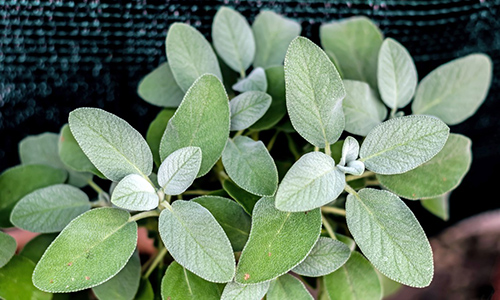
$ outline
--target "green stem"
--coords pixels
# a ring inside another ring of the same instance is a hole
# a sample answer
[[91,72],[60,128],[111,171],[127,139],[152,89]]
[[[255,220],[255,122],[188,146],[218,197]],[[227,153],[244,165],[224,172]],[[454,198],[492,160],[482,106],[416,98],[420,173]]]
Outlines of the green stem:
[[183,193],[183,195],[207,195],[211,192],[207,190],[188,190]]
[[236,132],[236,133],[233,137],[233,139],[236,138],[236,137],[241,135],[244,131],[245,130],[240,130]]
[[345,188],[345,191],[352,195],[353,195],[359,198],[358,194],[352,187],[347,184],[346,183],[344,190]]
[[267,146],[267,150],[270,151],[273,147],[277,137],[280,131],[278,130],[277,129],[275,133],[272,137],[269,142]]
[[346,211],[344,209],[333,207],[327,206],[323,206],[322,208],[321,206],[321,211],[327,213],[343,216],[346,216]]
[[129,218],[129,222],[136,221],[146,218],[155,216],[159,216],[159,212],[155,210],[151,210],[153,211],[148,211],[142,212],[132,216]]
[[325,154],[329,156],[331,156],[331,151],[330,144],[327,142],[325,142]]
[[90,187],[94,189],[98,194],[105,193],[103,189],[98,186],[92,179],[92,178],[87,181]]
[[397,106],[395,106],[395,107],[391,109],[390,116],[389,118],[391,119],[395,117],[397,110]]
[[353,181],[358,179],[363,178],[369,177],[375,175],[375,173],[370,171],[366,171],[361,175],[357,176],[353,175],[350,175],[346,176],[346,182],[348,182]]
[[166,255],[168,251],[166,247],[163,247],[158,253],[154,260],[151,264],[148,269],[144,275],[145,278],[148,278],[152,272],[156,267],[163,259],[165,255]]
[[319,152],[319,147],[315,146],[314,149],[315,152]]
[[301,156],[297,150],[294,143],[293,144],[293,140],[288,133],[286,133],[287,141],[288,139],[289,148],[291,152],[294,156],[295,160],[298,160],[300,157]]
[[365,186],[375,186],[380,184],[378,180],[366,180],[365,182]]
[[245,70],[240,70],[240,75],[241,79],[244,79],[246,76]]
[[323,225],[327,231],[331,238],[336,240],[335,234],[333,229],[326,218],[322,213],[321,216]]

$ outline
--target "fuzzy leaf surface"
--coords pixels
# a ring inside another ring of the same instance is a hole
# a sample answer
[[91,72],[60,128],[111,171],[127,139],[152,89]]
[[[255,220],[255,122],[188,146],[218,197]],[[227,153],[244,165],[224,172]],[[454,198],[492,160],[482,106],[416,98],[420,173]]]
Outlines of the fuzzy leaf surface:
[[216,283],[210,282],[203,279],[190,272],[174,261],[169,265],[161,283],[161,295],[163,300],[173,299],[184,300],[195,300],[199,299],[214,300],[220,300],[221,294]]
[[229,282],[225,287],[221,296],[221,300],[261,300],[266,294],[269,288],[269,282],[264,282],[259,284],[247,285],[242,285],[236,282]]
[[58,235],[58,233],[53,233],[49,234],[42,234],[38,235],[32,239],[24,246],[19,254],[27,258],[36,263],[39,261],[48,247]]
[[232,86],[232,89],[241,93],[249,91],[257,91],[266,92],[267,88],[267,83],[266,74],[264,69],[260,67],[253,69],[248,76],[240,80]]
[[139,84],[137,92],[140,97],[147,102],[153,105],[163,107],[177,107],[182,100],[184,93],[178,85],[167,62],[164,62],[144,77]]
[[308,291],[302,282],[297,278],[289,274],[285,274],[271,281],[268,293],[266,299],[271,300],[293,299],[300,300],[312,300],[314,299]]
[[175,110],[173,109],[164,109],[160,111],[160,112],[150,124],[146,136],[146,140],[153,154],[153,158],[156,165],[160,167],[161,161],[159,153],[161,141],[169,120],[174,116]]
[[165,194],[170,195],[179,195],[188,189],[194,181],[200,169],[202,161],[202,150],[198,147],[189,146],[176,150],[167,157],[160,166],[158,172],[158,184],[162,187]]
[[348,136],[344,141],[343,145],[342,146],[342,155],[339,164],[343,166],[350,162],[351,162],[355,161],[358,157],[359,153],[359,149],[360,149],[358,141],[354,138],[350,136]]
[[246,191],[231,181],[226,179],[223,183],[223,189],[244,209],[247,214],[251,216],[254,207],[260,198],[260,197],[250,193]]
[[1,268],[0,269],[0,298],[11,300],[23,300],[27,299],[46,300],[52,299],[52,294],[46,293],[36,288],[33,284],[31,278],[35,264],[28,259],[22,256],[13,256],[9,263]]
[[138,211],[151,210],[156,208],[159,203],[159,198],[154,187],[145,179],[143,177],[136,174],[130,174],[121,180],[115,187],[111,196],[111,202],[117,206],[129,210]]
[[272,102],[272,97],[263,92],[255,91],[248,91],[237,96],[230,101],[231,121],[231,130],[242,130],[251,126],[264,115],[269,108]]
[[0,248],[0,268],[1,268],[7,264],[14,255],[16,251],[17,245],[17,243],[15,239],[11,236],[5,233],[0,231],[0,245],[2,245]]

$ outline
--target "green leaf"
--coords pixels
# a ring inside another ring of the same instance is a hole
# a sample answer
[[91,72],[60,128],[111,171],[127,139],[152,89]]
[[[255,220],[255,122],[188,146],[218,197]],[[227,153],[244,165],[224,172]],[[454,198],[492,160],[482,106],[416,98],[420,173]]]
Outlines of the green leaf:
[[123,178],[115,187],[111,196],[111,202],[117,206],[129,210],[138,211],[142,211],[155,209],[158,205],[160,200],[153,185],[143,177],[136,174],[130,174]]
[[166,53],[169,64],[174,77],[177,83],[182,90],[186,92],[195,81],[202,75],[206,73],[210,73],[223,80],[217,58],[210,44],[200,32],[193,27],[189,25],[181,23],[174,23],[169,28],[166,40]]
[[169,120],[174,116],[175,110],[173,109],[163,109],[150,124],[146,136],[146,140],[152,152],[154,161],[157,166],[161,165],[161,160],[159,154],[161,140],[167,126]]
[[359,300],[372,299],[382,299],[382,288],[376,272],[372,265],[358,252],[353,252],[349,260],[338,270],[324,277],[323,282],[325,289],[331,299]]
[[50,167],[46,165],[21,165],[5,170],[0,176],[0,227],[11,227],[10,216],[12,210],[18,201],[26,195],[40,188],[65,182],[67,176],[67,172],[63,170]]
[[160,146],[160,156],[162,160],[175,151],[181,148],[191,146],[196,146],[201,148],[203,157],[201,167],[197,177],[205,175],[214,165],[220,157],[224,148],[229,135],[230,121],[229,102],[226,93],[222,84],[217,77],[207,74],[199,78],[193,85],[186,94],[182,102],[174,115],[170,120],[164,133]]
[[492,73],[492,63],[489,57],[483,54],[474,54],[454,60],[439,67],[426,76],[420,83],[416,92],[415,99],[412,104],[412,110],[414,114],[420,114],[433,115],[438,117],[448,124],[453,125],[460,123],[466,119],[473,115],[486,98],[491,83]]
[[143,277],[142,279],[141,277],[139,288],[136,295],[135,296],[135,300],[154,300],[154,291],[149,279]]
[[424,287],[429,285],[433,276],[433,260],[431,247],[422,228],[411,211],[399,197],[387,191],[364,188],[357,194],[347,196],[346,209],[346,218],[348,227],[360,249],[375,267],[382,273],[393,280],[414,287]]
[[386,298],[394,294],[399,291],[399,290],[402,286],[403,285],[399,283],[392,280],[388,278],[384,275],[379,272],[377,272],[382,288],[383,294],[383,298]]
[[237,203],[226,198],[215,196],[200,196],[191,200],[206,208],[213,216],[221,226],[228,237],[235,252],[242,251],[243,248],[248,239],[251,225],[251,220],[250,218]]
[[69,113],[69,125],[72,133],[83,151],[94,165],[99,169],[106,178],[115,181],[119,181],[129,174],[136,174],[146,177],[151,173],[153,161],[151,150],[144,139],[138,131],[133,128],[124,120],[112,114],[100,109],[94,108],[79,108]]
[[366,168],[378,174],[390,175],[395,174],[400,174],[412,170],[433,158],[444,147],[449,135],[449,127],[440,120],[434,117],[426,116],[406,116],[397,118],[391,119],[377,126],[371,131],[363,142],[360,152],[361,161],[366,165]]
[[417,84],[417,72],[412,58],[404,46],[393,39],[387,37],[382,44],[378,58],[378,86],[381,97],[385,104],[392,109],[405,107],[411,100],[415,92]]
[[256,52],[253,64],[256,67],[266,68],[278,65],[282,65],[286,52],[291,41],[296,37],[300,35],[302,29],[299,23],[290,19],[285,18],[271,11],[261,11],[257,16],[252,24],[252,28],[255,39]]
[[58,233],[53,233],[49,234],[41,234],[36,236],[32,239],[24,246],[19,254],[29,259],[35,263],[39,263],[38,262],[48,247],[53,241],[57,237]]
[[239,92],[256,91],[266,92],[267,88],[267,83],[266,74],[263,68],[259,67],[254,69],[247,77],[240,79],[237,83],[232,86],[232,89]]
[[226,179],[223,183],[223,189],[243,208],[248,215],[252,215],[252,212],[255,205],[260,198],[260,197],[250,193],[241,188],[231,181]]
[[305,260],[293,269],[293,272],[303,276],[318,277],[332,273],[343,265],[349,258],[351,254],[351,251],[347,245],[339,241],[324,237],[321,236]]
[[184,268],[176,262],[174,261],[169,266],[161,282],[161,295],[164,300],[172,299],[179,300],[198,300],[196,299],[216,300],[220,299],[221,295],[217,284],[205,280],[197,276]]
[[312,249],[319,237],[321,226],[321,218],[319,208],[305,213],[282,212],[276,209],[274,205],[274,199],[270,197],[263,197],[255,206],[253,213],[251,230],[249,239],[242,252],[237,268],[235,279],[236,282],[242,284],[253,284],[268,281],[286,273],[292,269],[304,260]]
[[292,166],[286,174],[279,187],[276,196],[276,208],[283,211],[290,211],[294,212],[301,211],[307,211],[324,205],[336,199],[344,189],[345,183],[345,177],[344,173],[335,167],[335,161],[329,156],[320,152],[311,152],[304,155],[296,162]]
[[291,42],[285,60],[286,104],[292,125],[302,137],[315,146],[322,148],[337,141],[344,129],[344,115],[342,107],[342,100],[345,96],[345,91],[341,78],[333,64],[319,47],[306,38],[298,37]]
[[141,265],[138,253],[136,250],[135,252],[122,270],[108,281],[98,286],[93,287],[92,289],[96,296],[100,300],[133,300],[135,295],[138,290],[141,276]]
[[209,211],[199,204],[195,202],[179,200],[172,203],[172,209],[166,209],[162,211],[159,220],[159,230],[162,240],[172,256],[179,264],[204,279],[209,281],[222,283],[231,281],[234,275],[235,269],[235,260],[232,248],[230,242],[223,229]]
[[354,240],[351,238],[341,234],[335,233],[335,235],[336,239],[347,245],[351,252],[355,250],[356,249],[356,245]]
[[284,274],[271,282],[267,296],[267,300],[280,300],[284,299],[307,300],[312,300],[314,299],[308,291],[302,282],[297,278],[289,274]]
[[449,192],[442,195],[434,198],[426,199],[420,201],[423,207],[431,213],[445,221],[449,220],[449,197],[450,193]]
[[221,296],[221,300],[260,300],[264,297],[267,292],[269,288],[269,282],[264,282],[259,284],[247,285],[242,285],[236,282],[229,282],[225,287]]
[[189,147],[180,148],[169,155],[163,162],[159,168],[158,173],[158,182],[166,195],[177,195],[181,194],[191,186],[199,172],[202,161],[202,150],[198,147],[189,146]]
[[412,170],[402,174],[392,175],[377,175],[377,178],[382,185],[389,190],[402,197],[413,200],[422,199],[433,198],[452,190],[458,186],[468,171],[472,160],[471,147],[471,142],[469,138],[458,134],[450,134],[449,138],[441,151],[429,161]]
[[22,256],[14,256],[7,265],[0,268],[0,298],[8,300],[25,300],[27,299],[48,300],[52,299],[52,295],[39,290],[32,284],[31,275],[35,266],[33,262]]
[[0,232],[0,245],[2,245],[0,248],[0,268],[1,268],[7,264],[14,255],[16,251],[17,245],[17,243],[15,239],[11,236],[1,231]]
[[321,25],[320,30],[320,37],[322,46],[327,54],[341,71],[345,79],[357,80],[365,82],[375,89],[377,88],[377,72],[378,54],[383,41],[383,36],[381,32],[371,20],[365,17],[352,17],[350,18]]
[[177,107],[182,100],[184,93],[178,85],[167,62],[164,62],[144,77],[139,84],[137,92],[140,97],[147,102],[153,105],[163,107]]
[[264,115],[269,108],[272,102],[272,97],[263,92],[255,91],[250,91],[241,94],[231,100],[229,104],[231,113],[231,130],[244,130],[252,125]]
[[123,210],[112,208],[99,208],[88,211],[72,221],[59,235],[49,247],[38,263],[33,273],[33,282],[40,290],[55,292],[73,292],[96,286],[108,280],[119,272],[124,267],[136,248],[137,240],[137,222],[129,222],[130,214]]
[[228,139],[227,143],[222,155],[222,161],[229,177],[240,187],[253,194],[261,196],[273,196],[278,186],[278,172],[273,160],[265,146],[261,141],[255,141],[248,137],[244,136],[238,136],[233,139]]
[[58,184],[39,189],[25,196],[16,204],[11,213],[10,220],[16,227],[33,232],[47,233],[58,232],[64,229],[69,222],[91,208],[88,196],[79,189],[70,185]]
[[212,27],[212,37],[214,46],[217,52],[227,65],[235,71],[244,74],[246,69],[251,65],[255,54],[255,43],[252,31],[246,19],[238,12],[228,7],[221,6],[215,15]]

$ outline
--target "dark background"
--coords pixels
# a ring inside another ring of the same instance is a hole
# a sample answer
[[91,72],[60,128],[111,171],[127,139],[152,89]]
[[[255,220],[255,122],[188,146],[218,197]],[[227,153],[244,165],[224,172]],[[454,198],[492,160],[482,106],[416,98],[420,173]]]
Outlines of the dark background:
[[17,143],[26,136],[47,131],[58,132],[71,110],[83,106],[100,107],[123,118],[145,135],[149,124],[160,109],[144,102],[135,94],[138,81],[165,59],[164,41],[169,24],[177,21],[188,22],[209,37],[213,16],[220,5],[228,5],[237,9],[251,21],[261,9],[269,9],[302,22],[302,34],[317,42],[321,23],[356,15],[366,15],[376,22],[387,37],[393,37],[405,45],[415,60],[420,78],[444,62],[475,52],[486,52],[494,62],[493,83],[488,98],[476,114],[461,124],[451,127],[452,132],[465,134],[473,140],[473,165],[463,183],[451,196],[451,220],[446,223],[424,211],[418,202],[408,203],[428,234],[433,235],[455,222],[483,211],[498,208],[498,198],[493,192],[498,186],[494,173],[500,166],[499,102],[500,38],[500,0],[364,1],[360,0],[340,1],[166,1],[141,0],[127,1],[96,0],[70,1],[56,0],[42,1],[0,0],[0,170],[18,164]]

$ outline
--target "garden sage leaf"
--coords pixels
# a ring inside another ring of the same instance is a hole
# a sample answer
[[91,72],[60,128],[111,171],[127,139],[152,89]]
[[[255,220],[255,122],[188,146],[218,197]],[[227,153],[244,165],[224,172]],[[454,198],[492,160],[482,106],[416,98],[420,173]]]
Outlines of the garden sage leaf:
[[152,286],[148,278],[141,277],[139,287],[134,299],[137,300],[154,300],[154,291]]
[[174,115],[175,111],[174,109],[163,109],[155,118],[150,124],[146,136],[146,140],[152,152],[154,161],[157,166],[160,166],[161,162],[160,155],[159,157],[159,152],[161,140],[167,126],[169,119]]
[[35,264],[27,258],[20,256],[14,256],[7,264],[0,269],[0,299],[17,300],[33,299],[40,300],[48,300],[52,299],[52,294],[46,293],[36,288],[33,284],[31,278]]
[[308,291],[302,282],[297,278],[289,274],[285,274],[271,281],[269,288],[266,299],[269,300],[295,299],[296,300],[312,300],[314,299]]
[[267,88],[267,83],[266,74],[263,68],[259,67],[253,70],[247,77],[241,79],[236,83],[232,87],[233,90],[238,92],[257,91],[266,92]]
[[225,287],[221,296],[221,300],[260,300],[264,297],[267,292],[269,288],[269,282],[264,282],[259,284],[247,285],[242,285],[236,282],[229,282]]
[[358,157],[359,153],[359,144],[357,140],[355,138],[348,136],[344,141],[343,145],[342,146],[342,154],[341,158],[339,162],[339,165],[343,166],[350,162],[351,162],[355,161]]
[[230,180],[225,180],[223,183],[223,188],[227,193],[229,195],[243,208],[248,215],[252,215],[252,212],[255,205],[261,197],[257,196],[246,191],[234,183]]
[[57,237],[58,233],[53,233],[49,234],[42,234],[38,235],[32,239],[24,246],[19,254],[29,259],[35,263],[37,263],[41,258],[48,247],[53,241]]
[[2,245],[0,248],[0,268],[1,268],[7,264],[14,255],[16,251],[17,245],[16,240],[11,236],[5,233],[0,231],[0,245]]
[[428,199],[424,199],[420,201],[423,207],[431,213],[445,221],[449,220],[449,199],[450,193],[448,192],[443,195],[433,198]]
[[342,100],[345,96],[345,90],[339,74],[334,66],[322,49],[306,38],[297,37],[290,45],[285,58],[286,104],[292,125],[302,137],[315,146],[322,148],[337,141],[344,129],[345,123],[342,105]]
[[162,188],[164,193],[168,195],[179,195],[189,188],[195,179],[200,169],[202,158],[202,150],[198,147],[189,146],[176,150],[167,157],[160,166],[158,172],[158,183]]
[[391,119],[377,126],[368,134],[361,147],[360,154],[360,161],[364,162],[366,168],[378,174],[390,175],[404,173],[413,169],[428,161],[432,158],[444,147],[449,135],[449,127],[440,120],[434,117],[426,116],[406,116],[397,118]]
[[399,197],[387,191],[364,188],[357,193],[348,195],[346,203],[346,218],[348,227],[358,246],[371,263],[383,274],[395,281],[414,287],[424,287],[429,285],[433,276],[433,259],[431,247],[422,228],[411,211]]
[[136,174],[130,174],[123,178],[115,187],[111,196],[111,202],[117,206],[128,210],[137,211],[143,211],[155,209],[158,205],[160,200],[153,185],[143,177]]
[[147,102],[153,105],[163,107],[177,107],[182,100],[184,93],[178,85],[167,62],[164,62],[144,77],[139,83],[137,92],[140,97]]
[[231,114],[231,130],[244,130],[252,125],[264,115],[269,108],[272,102],[272,97],[263,92],[257,91],[248,91],[237,96],[229,102]]
[[338,165],[337,168],[341,171],[345,173],[351,174],[357,176],[359,176],[363,174],[365,169],[365,166],[363,162],[359,161],[351,161],[345,166]]

